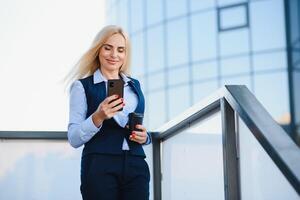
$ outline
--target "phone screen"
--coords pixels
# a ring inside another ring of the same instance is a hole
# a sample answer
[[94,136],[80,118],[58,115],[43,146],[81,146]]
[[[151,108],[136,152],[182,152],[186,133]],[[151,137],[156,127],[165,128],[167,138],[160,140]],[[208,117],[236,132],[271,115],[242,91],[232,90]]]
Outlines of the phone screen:
[[[118,95],[120,97],[118,98],[123,98],[124,81],[121,79],[111,79],[109,80],[108,81],[107,88],[108,94],[108,96],[114,95]],[[120,111],[123,109],[121,108],[119,111]],[[119,103],[118,105],[120,105]]]

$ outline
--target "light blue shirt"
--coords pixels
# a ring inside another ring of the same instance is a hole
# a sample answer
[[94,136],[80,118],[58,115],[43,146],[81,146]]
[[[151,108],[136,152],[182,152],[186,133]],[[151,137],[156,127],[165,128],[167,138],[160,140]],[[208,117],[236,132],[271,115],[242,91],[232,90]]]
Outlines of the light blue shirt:
[[[90,140],[101,128],[102,124],[98,127],[96,127],[92,120],[92,115],[86,119],[87,107],[87,102],[85,93],[84,88],[82,84],[78,79],[71,85],[70,92],[70,99],[68,131],[68,141],[74,148],[78,148]],[[125,127],[128,121],[128,115],[136,109],[138,102],[138,98],[131,88],[128,84],[129,78],[125,74],[121,73],[120,74],[124,82],[124,95],[123,97],[125,104],[122,111],[117,112],[113,117],[118,124],[122,127]],[[107,80],[98,68],[93,75],[94,84],[104,81],[107,88]],[[122,148],[124,150],[129,150],[128,143],[124,137]],[[151,140],[148,135],[147,140],[145,144],[150,144]]]

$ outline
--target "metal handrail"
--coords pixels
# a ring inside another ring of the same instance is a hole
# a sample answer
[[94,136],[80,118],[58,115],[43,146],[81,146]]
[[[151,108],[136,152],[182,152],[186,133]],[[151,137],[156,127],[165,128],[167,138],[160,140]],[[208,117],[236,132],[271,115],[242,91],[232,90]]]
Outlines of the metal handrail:
[[[236,150],[231,147],[236,145],[234,134],[235,134],[234,113],[237,113],[244,122],[251,132],[296,191],[300,196],[300,149],[277,122],[271,116],[263,107],[249,90],[246,86],[236,85],[227,85],[220,89],[212,95],[188,109],[186,111],[157,129],[153,133],[153,158],[154,180],[154,199],[161,199],[161,165],[160,150],[163,141],[167,140],[177,134],[183,129],[188,127],[192,124],[209,116],[221,109],[222,117],[222,126],[223,140],[228,144],[223,144],[223,148],[225,159],[223,163],[231,167],[236,167],[231,162],[236,162],[235,159]],[[225,190],[225,199],[240,199],[239,178],[238,169],[234,173],[227,166],[226,173],[224,168],[225,183],[229,188],[227,192]],[[232,138],[227,138],[229,134]]]

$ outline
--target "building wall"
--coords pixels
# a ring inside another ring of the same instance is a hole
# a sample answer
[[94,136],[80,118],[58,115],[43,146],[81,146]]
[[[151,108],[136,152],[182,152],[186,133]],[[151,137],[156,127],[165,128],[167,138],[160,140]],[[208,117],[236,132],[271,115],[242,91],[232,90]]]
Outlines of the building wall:
[[129,32],[133,46],[132,65],[132,75],[140,80],[145,94],[147,103],[146,114],[146,123],[149,129],[153,130],[221,87],[226,84],[239,84],[246,85],[277,121],[283,124],[290,124],[289,90],[287,66],[284,0],[258,0],[254,1],[232,0],[143,0],[116,0],[107,2],[106,15],[108,19],[107,24],[116,24],[120,25]]

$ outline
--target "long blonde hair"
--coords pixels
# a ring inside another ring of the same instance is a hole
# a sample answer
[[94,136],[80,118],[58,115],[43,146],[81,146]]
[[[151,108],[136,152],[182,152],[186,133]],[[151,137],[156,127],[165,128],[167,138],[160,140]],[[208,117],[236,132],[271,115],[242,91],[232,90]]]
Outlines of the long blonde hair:
[[67,82],[67,87],[75,80],[83,78],[92,75],[96,70],[101,68],[101,64],[99,60],[99,53],[102,46],[107,40],[109,37],[113,35],[118,33],[122,35],[124,37],[125,41],[125,50],[126,54],[125,57],[124,62],[120,69],[120,72],[122,72],[128,76],[130,76],[130,64],[131,48],[129,38],[125,31],[120,27],[115,25],[107,25],[109,26],[105,26],[102,30],[100,30],[94,39],[91,46],[87,52],[83,54],[83,55],[71,70],[65,78],[66,84]]

